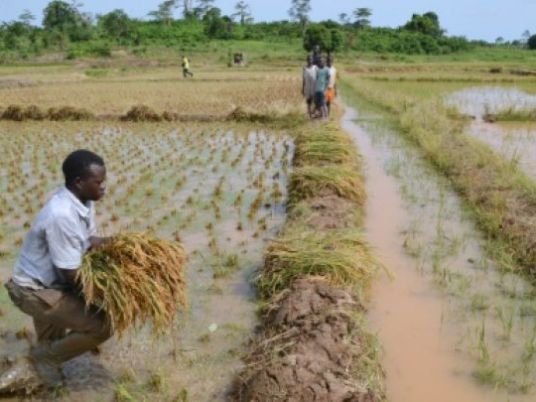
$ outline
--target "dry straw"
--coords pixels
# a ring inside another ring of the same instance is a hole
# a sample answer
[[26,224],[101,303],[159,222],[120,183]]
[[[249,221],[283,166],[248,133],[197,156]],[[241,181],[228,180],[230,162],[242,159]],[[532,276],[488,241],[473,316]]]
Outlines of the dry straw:
[[168,330],[176,315],[177,307],[186,307],[186,286],[184,272],[186,257],[183,249],[180,244],[152,238],[142,233],[120,234],[104,247],[89,253],[84,260],[79,276],[87,304],[97,306],[106,312],[115,331],[120,335],[132,326],[138,326],[151,320],[154,335]]

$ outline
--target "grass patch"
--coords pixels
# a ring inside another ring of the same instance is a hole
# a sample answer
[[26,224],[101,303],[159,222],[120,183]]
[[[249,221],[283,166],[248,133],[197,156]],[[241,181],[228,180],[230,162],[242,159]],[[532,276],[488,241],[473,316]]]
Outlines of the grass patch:
[[530,110],[521,110],[510,108],[494,113],[486,113],[482,118],[487,122],[536,122],[536,109]]

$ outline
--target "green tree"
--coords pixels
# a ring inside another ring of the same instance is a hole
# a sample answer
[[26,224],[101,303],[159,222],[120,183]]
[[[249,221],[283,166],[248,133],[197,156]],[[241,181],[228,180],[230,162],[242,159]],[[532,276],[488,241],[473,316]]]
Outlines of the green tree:
[[34,21],[35,20],[35,16],[27,9],[25,9],[19,16],[18,18],[19,20],[20,21],[27,26],[31,26],[33,20]]
[[370,26],[370,18],[372,14],[372,12],[370,8],[358,8],[354,11],[355,23],[356,27],[361,28],[365,28]]
[[341,24],[342,25],[346,25],[350,24],[350,19],[347,13],[340,13],[339,16],[339,20]]
[[233,23],[231,19],[227,16],[222,16],[219,8],[213,7],[207,10],[203,18],[203,22],[205,25],[205,31],[206,35],[210,38],[217,39],[231,39],[233,32]]
[[529,30],[526,30],[522,33],[521,38],[521,43],[525,45],[528,43],[528,40],[531,36],[531,34]]
[[237,18],[241,25],[245,25],[245,24],[253,22],[253,19],[251,14],[249,5],[244,1],[242,0],[235,5],[235,14],[233,14],[233,17]]
[[51,30],[57,29],[62,30],[76,26],[80,16],[77,9],[72,5],[60,0],[52,0],[44,10],[44,14],[43,25],[46,29]]
[[157,10],[152,11],[147,14],[152,17],[156,20],[165,24],[166,25],[170,25],[173,20],[173,10],[178,7],[177,0],[166,0],[159,4]]
[[116,40],[126,40],[130,38],[131,32],[131,27],[132,23],[128,15],[124,11],[120,9],[116,9],[116,10],[101,16],[98,19],[98,25],[101,30],[108,36]]
[[[214,0],[197,0],[197,6],[194,8],[193,13],[198,19],[203,19],[211,9],[215,8],[214,5]],[[220,13],[221,15],[221,10]]]
[[528,48],[532,50],[536,50],[536,34],[531,36],[530,37],[528,40],[527,43]]
[[309,20],[309,14],[311,10],[310,0],[292,0],[291,7],[288,12],[290,17],[294,20],[298,21],[301,26],[303,32],[304,31]]
[[178,0],[177,3],[178,7],[181,7],[182,5],[183,12],[182,12],[184,17],[187,18],[188,18],[192,15],[193,7],[193,0]]
[[303,46],[306,51],[310,52],[317,46],[329,53],[335,52],[340,49],[344,41],[342,32],[336,28],[327,28],[326,26],[319,24],[309,25],[304,34]]
[[410,31],[419,32],[430,36],[437,37],[441,37],[445,31],[440,27],[439,19],[436,13],[432,12],[428,12],[422,15],[417,14],[413,14],[411,19],[403,28]]

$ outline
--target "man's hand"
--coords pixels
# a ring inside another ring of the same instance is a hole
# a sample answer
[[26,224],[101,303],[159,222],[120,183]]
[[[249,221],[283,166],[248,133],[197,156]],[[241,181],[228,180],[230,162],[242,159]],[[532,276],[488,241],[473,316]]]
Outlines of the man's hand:
[[101,237],[93,236],[89,238],[90,246],[90,250],[96,250],[102,247],[111,241],[111,237]]
[[56,268],[56,270],[62,282],[63,283],[67,285],[72,289],[77,289],[79,284],[77,280],[78,269],[64,269]]

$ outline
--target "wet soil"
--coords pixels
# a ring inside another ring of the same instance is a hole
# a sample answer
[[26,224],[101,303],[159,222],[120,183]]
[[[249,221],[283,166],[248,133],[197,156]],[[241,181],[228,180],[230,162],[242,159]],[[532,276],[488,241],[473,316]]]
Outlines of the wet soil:
[[264,315],[263,333],[253,346],[253,350],[246,360],[247,368],[238,381],[233,399],[237,401],[296,401],[353,402],[378,401],[379,396],[363,392],[357,384],[354,367],[365,364],[366,358],[359,326],[352,318],[353,312],[363,310],[347,291],[333,288],[321,277],[295,280],[290,288],[284,291],[274,299]]

